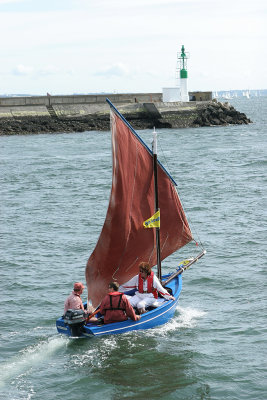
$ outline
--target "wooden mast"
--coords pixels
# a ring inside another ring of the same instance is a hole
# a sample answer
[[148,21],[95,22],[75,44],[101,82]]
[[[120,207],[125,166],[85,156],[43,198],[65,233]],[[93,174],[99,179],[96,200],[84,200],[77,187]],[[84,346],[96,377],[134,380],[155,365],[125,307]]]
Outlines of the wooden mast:
[[[153,151],[153,161],[154,181],[155,202],[155,212],[159,211],[158,196],[158,176],[157,169],[158,171],[157,152],[157,134],[155,129],[154,127],[153,138],[153,146],[152,144]],[[162,277],[161,268],[161,264],[160,243],[160,229],[158,226],[156,229],[156,239],[157,259],[157,275],[160,281],[161,281]]]

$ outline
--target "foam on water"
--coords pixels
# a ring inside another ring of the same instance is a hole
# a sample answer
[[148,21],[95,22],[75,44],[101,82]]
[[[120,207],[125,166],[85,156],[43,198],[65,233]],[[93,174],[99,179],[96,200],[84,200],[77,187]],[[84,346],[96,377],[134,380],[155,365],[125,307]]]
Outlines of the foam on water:
[[169,332],[174,331],[180,329],[191,329],[197,326],[199,319],[206,315],[206,312],[195,308],[187,307],[182,307],[178,306],[176,310],[177,310],[179,314],[174,316],[168,323],[159,327],[149,331],[152,335],[165,334]]
[[26,374],[34,368],[38,366],[48,360],[58,351],[62,348],[66,346],[67,342],[67,338],[59,336],[51,338],[45,341],[26,348],[22,350],[13,357],[1,365],[0,376],[0,388],[3,388],[11,380],[18,376]]
[[96,368],[100,368],[108,359],[113,351],[118,347],[118,343],[117,338],[113,336],[103,337],[98,340],[94,338],[85,339],[86,343],[86,348],[82,352],[78,351],[77,353],[73,353],[70,357],[68,364],[71,368],[78,367],[86,365],[90,365],[90,367]]

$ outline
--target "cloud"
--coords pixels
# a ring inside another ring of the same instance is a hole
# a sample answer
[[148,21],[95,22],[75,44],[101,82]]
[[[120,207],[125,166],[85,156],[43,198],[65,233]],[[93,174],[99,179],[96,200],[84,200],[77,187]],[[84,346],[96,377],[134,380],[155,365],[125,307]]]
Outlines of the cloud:
[[13,75],[20,76],[29,76],[42,77],[60,74],[68,75],[72,75],[74,71],[60,68],[53,65],[45,65],[40,68],[35,68],[32,66],[27,66],[22,64],[18,64],[12,71]]
[[31,75],[33,73],[34,69],[34,68],[30,66],[27,66],[20,64],[14,68],[13,73],[14,75],[21,76]]
[[110,78],[111,77],[125,77],[129,75],[129,71],[127,67],[123,64],[121,63],[117,63],[103,68],[98,72],[97,71],[94,75],[98,76],[102,76]]

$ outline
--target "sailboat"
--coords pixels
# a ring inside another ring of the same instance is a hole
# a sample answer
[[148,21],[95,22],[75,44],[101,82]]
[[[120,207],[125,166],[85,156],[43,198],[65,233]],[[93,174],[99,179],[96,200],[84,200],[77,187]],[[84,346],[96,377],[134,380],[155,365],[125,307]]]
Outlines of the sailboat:
[[[108,284],[112,281],[117,281],[122,284],[138,274],[140,262],[145,261],[157,269],[157,275],[163,285],[176,300],[158,299],[155,305],[142,315],[139,321],[129,320],[107,324],[86,321],[78,310],[67,318],[63,316],[56,321],[57,331],[70,336],[90,337],[111,334],[119,334],[131,331],[153,328],[166,323],[173,317],[182,287],[182,273],[206,253],[203,247],[196,257],[189,258],[180,262],[172,273],[162,274],[161,262],[166,258],[190,242],[194,240],[192,233],[178,194],[174,180],[157,158],[157,135],[154,128],[153,151],[147,146],[133,128],[110,101],[106,99],[110,107],[113,165],[112,185],[109,204],[105,221],[96,246],[89,259],[85,271],[88,293],[88,300],[96,309],[95,314],[99,318],[98,306],[107,292]],[[146,229],[143,223],[156,213],[160,212],[160,227]],[[133,295],[130,291],[124,294]]]
[[250,94],[249,90],[247,90],[243,92],[243,97],[246,97],[248,100],[250,98]]
[[222,96],[223,99],[227,99],[228,100],[234,98],[232,97],[230,92],[225,92]]

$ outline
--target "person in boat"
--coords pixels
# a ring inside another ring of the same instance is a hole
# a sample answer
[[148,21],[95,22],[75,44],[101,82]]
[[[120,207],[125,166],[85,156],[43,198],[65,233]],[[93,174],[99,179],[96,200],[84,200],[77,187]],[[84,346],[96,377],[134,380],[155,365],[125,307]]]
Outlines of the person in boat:
[[104,317],[104,324],[113,323],[127,320],[129,318],[135,321],[140,320],[140,315],[136,315],[134,310],[126,296],[118,291],[120,285],[116,282],[110,282],[108,289],[108,294],[104,298],[101,303],[100,308],[100,312]]
[[[62,315],[65,315],[68,309],[72,309],[76,310],[80,309],[84,311],[87,316],[87,317],[94,312],[93,307],[92,307],[88,305],[87,309],[85,311],[84,306],[81,297],[82,294],[85,286],[80,282],[75,282],[74,285],[73,290],[70,295],[69,295],[65,301],[64,306],[64,314]],[[89,319],[92,322],[97,322],[97,317],[93,317]]]
[[139,274],[135,276],[127,282],[120,287],[120,291],[124,292],[133,289],[138,289],[133,296],[129,298],[131,305],[138,308],[140,314],[145,313],[146,311],[146,307],[156,305],[157,299],[159,294],[163,297],[168,300],[175,300],[175,298],[171,295],[168,292],[161,284],[159,280],[152,270],[148,263],[142,261],[139,266]]

